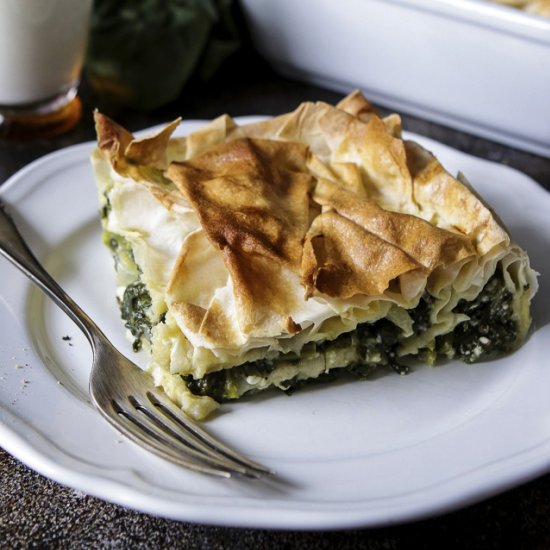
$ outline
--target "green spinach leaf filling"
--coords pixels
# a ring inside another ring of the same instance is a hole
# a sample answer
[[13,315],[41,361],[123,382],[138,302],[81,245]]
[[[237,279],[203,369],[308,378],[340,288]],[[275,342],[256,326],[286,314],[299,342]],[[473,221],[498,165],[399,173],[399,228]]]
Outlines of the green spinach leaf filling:
[[133,343],[133,351],[139,351],[142,346],[142,338],[150,340],[151,336],[152,322],[148,314],[150,308],[152,304],[151,296],[143,283],[136,281],[126,287],[122,300],[118,301],[122,318],[125,322],[125,326],[130,332],[134,338]]
[[[437,337],[430,343],[432,360],[439,358],[459,358],[468,364],[510,351],[514,346],[518,335],[517,320],[514,315],[512,304],[512,295],[505,287],[502,272],[499,268],[477,297],[471,301],[461,300],[452,312],[466,314],[470,318],[457,325],[452,333]],[[368,377],[374,369],[389,368],[400,374],[408,374],[409,368],[398,354],[398,348],[404,337],[402,329],[385,318],[377,321],[358,325],[355,330],[341,335],[334,339],[315,343],[309,343],[304,351],[307,356],[326,356],[339,348],[355,347],[357,360],[342,368],[335,368],[312,379],[299,380],[296,376],[275,385],[280,389],[289,392],[306,383],[317,380],[321,381],[348,373],[364,378]],[[195,379],[190,375],[182,376],[191,392],[196,395],[213,397],[218,402],[233,399],[232,390],[239,381],[251,377],[267,379],[282,364],[298,364],[301,358],[293,354],[286,354],[274,359],[251,362],[235,367],[210,373],[199,379]],[[435,300],[427,291],[422,297],[417,307],[409,311],[413,324],[414,333],[418,335],[431,327],[431,313]],[[250,392],[256,391],[251,387]]]
[[513,313],[512,300],[513,296],[505,287],[501,271],[498,271],[488,282],[475,300],[469,302],[462,299],[453,311],[467,315],[469,319],[458,325],[452,333],[436,337],[436,350],[439,356],[446,356],[457,357],[467,363],[473,363],[491,356],[506,353],[512,350],[518,336],[518,325]]

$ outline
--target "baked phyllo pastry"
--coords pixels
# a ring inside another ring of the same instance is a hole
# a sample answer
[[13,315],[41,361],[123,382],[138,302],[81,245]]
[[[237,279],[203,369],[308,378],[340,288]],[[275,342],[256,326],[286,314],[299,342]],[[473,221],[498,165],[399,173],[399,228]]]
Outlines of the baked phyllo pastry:
[[550,17],[550,0],[491,0],[494,2],[515,8],[523,10],[526,12],[546,17]]
[[503,225],[462,176],[452,177],[432,155],[415,142],[402,140],[399,116],[380,117],[357,91],[334,107],[325,103],[303,103],[293,112],[257,123],[240,125],[225,114],[185,138],[171,138],[178,120],[149,137],[137,138],[103,115],[96,113],[98,144],[92,159],[99,191],[104,242],[112,251],[117,277],[117,296],[123,319],[137,349],[144,347],[150,352],[149,371],[165,392],[193,418],[204,418],[222,402],[273,387],[288,391],[304,383],[345,372],[366,378],[375,368],[406,373],[415,362],[454,358],[473,363],[515,350],[525,338],[531,322],[529,306],[538,284],[526,253],[513,242]]

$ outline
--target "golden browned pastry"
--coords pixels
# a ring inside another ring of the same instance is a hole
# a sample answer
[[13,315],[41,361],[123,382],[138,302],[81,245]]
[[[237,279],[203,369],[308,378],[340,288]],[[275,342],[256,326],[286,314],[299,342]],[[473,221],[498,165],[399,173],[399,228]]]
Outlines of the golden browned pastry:
[[122,316],[137,348],[145,345],[151,353],[149,371],[172,399],[194,418],[204,418],[223,401],[272,387],[288,390],[306,381],[342,371],[366,377],[373,369],[388,368],[405,374],[411,359],[433,363],[439,358],[457,357],[469,363],[511,351],[523,341],[530,325],[529,304],[538,284],[525,252],[513,243],[497,217],[462,177],[454,179],[430,153],[415,143],[402,140],[400,119],[396,114],[382,119],[358,91],[336,105],[305,103],[292,112],[258,123],[239,125],[225,114],[186,138],[171,138],[179,120],[147,138],[137,139],[105,116],[96,113],[98,147],[92,157],[101,200],[104,237],[114,256]]
[[492,0],[493,2],[505,5],[519,9],[529,13],[546,17],[550,17],[550,0]]

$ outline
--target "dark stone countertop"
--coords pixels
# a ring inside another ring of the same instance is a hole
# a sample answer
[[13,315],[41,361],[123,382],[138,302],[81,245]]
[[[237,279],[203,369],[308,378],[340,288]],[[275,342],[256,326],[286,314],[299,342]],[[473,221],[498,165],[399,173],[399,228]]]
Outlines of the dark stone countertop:
[[[36,547],[45,548],[223,548],[297,548],[386,549],[417,548],[476,549],[487,548],[550,549],[550,474],[461,510],[418,522],[376,529],[332,532],[296,532],[210,527],[167,520],[128,510],[62,486],[32,471],[0,449],[0,546],[4,548]],[[276,114],[290,110],[303,100],[324,100],[335,103],[342,95],[279,77],[262,63],[256,61],[252,69],[249,64],[237,77],[234,67],[229,67],[208,84],[191,86],[176,103],[149,114],[122,111],[109,113],[130,130],[137,130],[181,115],[185,118],[212,118],[223,112],[236,116],[250,114]],[[410,116],[403,115],[404,128],[446,143],[465,152],[519,169],[550,190],[550,160],[513,149]],[[84,114],[82,121],[69,133],[56,139],[27,142],[0,141],[0,183],[33,159],[65,146],[94,138],[91,110],[98,101],[84,84],[82,91]]]

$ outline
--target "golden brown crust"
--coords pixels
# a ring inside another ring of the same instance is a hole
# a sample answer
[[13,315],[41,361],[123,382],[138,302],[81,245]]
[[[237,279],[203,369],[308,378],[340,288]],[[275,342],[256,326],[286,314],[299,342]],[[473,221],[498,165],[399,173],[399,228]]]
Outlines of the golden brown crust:
[[421,270],[426,276],[439,266],[445,267],[475,254],[473,246],[465,237],[438,228],[415,216],[385,211],[369,199],[362,199],[328,181],[319,181],[312,196],[316,202],[329,210],[314,220],[307,237],[304,250],[303,271],[303,280],[309,296],[319,292],[335,297],[346,299],[358,294],[371,295],[381,295],[389,288],[392,281],[400,276],[413,270]]
[[227,137],[238,127],[233,119],[227,115],[221,115],[200,129],[184,137],[172,139],[168,153],[170,160],[184,161],[193,158],[226,141]]
[[348,191],[340,189],[334,184],[326,180],[320,182],[316,185],[313,197],[316,202],[324,207],[329,207],[383,241],[399,248],[412,258],[420,265],[432,272],[439,265],[445,267],[475,254],[475,250],[469,239],[462,235],[439,228],[416,216],[397,212],[388,212],[371,200],[359,198]]
[[[373,117],[381,117],[376,109],[363,95],[359,90],[356,90],[344,98],[336,105],[337,108],[353,116],[366,123]],[[393,113],[382,119],[388,132],[395,137],[401,138],[401,119],[398,114]]]
[[[96,115],[100,148],[116,169],[144,182],[150,168],[159,171],[169,162],[164,177],[170,185],[145,181],[150,190],[168,209],[175,203],[187,204],[195,213],[201,226],[186,238],[166,292],[168,305],[186,335],[208,349],[237,349],[254,338],[290,336],[304,330],[310,299],[350,301],[359,297],[391,299],[411,308],[432,277],[446,277],[469,261],[477,270],[483,255],[509,243],[509,237],[492,212],[466,184],[450,176],[433,156],[417,145],[400,139],[400,118],[394,115],[382,120],[358,91],[334,107],[321,102],[301,104],[294,112],[257,123],[238,126],[227,116],[220,117],[198,132],[184,138],[170,139],[176,122],[149,138],[139,140],[102,115]],[[405,298],[403,288],[412,289]]]
[[508,246],[510,242],[509,235],[499,222],[496,216],[475,192],[464,182],[452,177],[432,154],[413,142],[405,142],[408,167],[413,181],[414,197],[424,215],[431,218],[436,217],[438,222],[447,226],[468,237],[476,247],[480,255],[487,253],[494,247],[501,244]]
[[303,267],[303,283],[307,290],[307,296],[322,294],[345,300],[357,295],[380,296],[387,290],[393,280],[403,274],[416,269],[422,269],[421,265],[401,249],[365,230],[359,225],[333,211],[329,211],[320,215],[314,220],[304,246]]
[[168,144],[172,134],[180,123],[182,119],[178,118],[154,134],[140,139],[133,139],[128,145],[125,150],[125,157],[129,162],[142,165],[161,170],[168,168],[167,152]]
[[368,122],[373,116],[379,116],[378,112],[374,106],[364,97],[360,90],[356,89],[340,101],[335,107],[355,117],[364,122]]
[[182,120],[178,118],[155,133],[142,138],[136,138],[129,132],[108,117],[96,111],[94,117],[99,148],[109,159],[115,170],[122,174],[129,173],[134,177],[140,175],[138,170],[131,170],[134,165],[155,169],[162,170],[168,167],[167,150],[171,135]]
[[298,266],[301,258],[301,241],[307,229],[308,217],[308,194],[313,179],[304,172],[307,149],[303,146],[272,141],[242,139],[223,144],[210,152],[184,163],[173,163],[167,171],[168,178],[174,181],[188,201],[197,211],[202,225],[212,242],[221,250],[241,250],[248,256],[258,255],[284,262],[291,266]]
[[219,146],[213,150],[190,161],[172,164],[166,174],[179,188],[189,203],[196,211],[203,228],[213,246],[221,252],[235,291],[235,298],[244,324],[242,328],[246,332],[252,331],[255,325],[276,314],[285,320],[294,309],[294,301],[285,281],[287,270],[299,276],[302,252],[302,243],[309,224],[309,205],[308,193],[312,184],[312,177],[304,171],[308,148],[301,145],[274,141],[239,139]]
[[108,117],[95,110],[94,117],[98,146],[111,163],[116,170],[121,161],[124,157],[125,150],[133,138],[133,135]]

